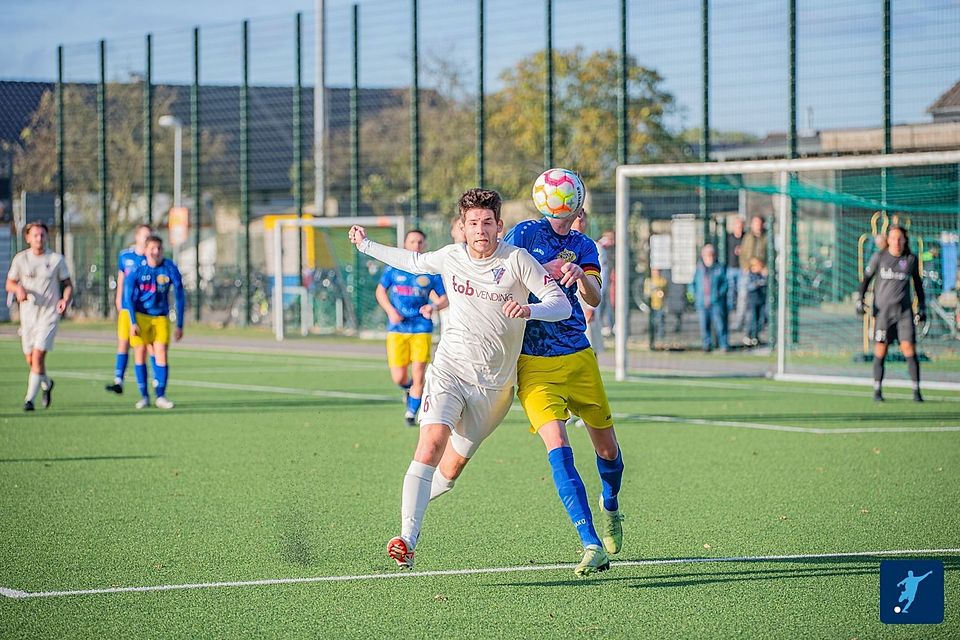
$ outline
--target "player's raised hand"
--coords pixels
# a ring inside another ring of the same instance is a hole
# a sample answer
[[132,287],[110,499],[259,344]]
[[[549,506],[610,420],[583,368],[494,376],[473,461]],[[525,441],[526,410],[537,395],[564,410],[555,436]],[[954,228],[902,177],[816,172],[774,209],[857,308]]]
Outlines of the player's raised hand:
[[350,229],[348,233],[350,241],[355,245],[359,246],[367,236],[364,227],[357,225],[353,225]]
[[542,265],[547,272],[554,280],[559,281],[563,276],[562,268],[567,262],[561,258],[557,258]]
[[529,305],[523,305],[512,299],[504,303],[503,310],[504,315],[509,318],[522,318],[526,319],[531,316]]
[[566,262],[560,269],[562,275],[559,280],[559,284],[562,286],[571,286],[583,277],[584,273],[580,266],[571,262]]

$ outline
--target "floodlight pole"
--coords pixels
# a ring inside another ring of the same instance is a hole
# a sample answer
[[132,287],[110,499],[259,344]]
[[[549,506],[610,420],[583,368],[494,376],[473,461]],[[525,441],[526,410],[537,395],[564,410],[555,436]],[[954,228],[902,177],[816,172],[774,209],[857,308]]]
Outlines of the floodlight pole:
[[618,167],[616,173],[616,206],[615,231],[616,235],[615,252],[615,268],[617,275],[615,283],[616,304],[615,311],[615,327],[616,357],[615,372],[616,380],[621,381],[626,379],[628,362],[627,349],[629,314],[630,269],[628,264],[630,243],[628,219],[629,209],[629,177],[622,171],[623,167]]
[[785,371],[786,345],[788,337],[786,330],[787,314],[787,306],[785,302],[787,298],[787,274],[790,267],[790,251],[786,251],[791,214],[791,205],[792,199],[789,195],[790,174],[785,171],[780,171],[779,176],[780,193],[777,197],[778,229],[779,243],[781,249],[776,257],[778,290],[777,323],[778,328],[777,341],[777,375],[783,375]]

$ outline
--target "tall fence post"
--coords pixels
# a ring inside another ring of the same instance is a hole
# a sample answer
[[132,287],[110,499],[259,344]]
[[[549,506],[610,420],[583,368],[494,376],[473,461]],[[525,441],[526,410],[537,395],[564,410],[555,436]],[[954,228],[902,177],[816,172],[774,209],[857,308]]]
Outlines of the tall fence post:
[[545,0],[545,55],[544,130],[544,170],[554,166],[554,149],[553,145],[554,135],[554,79],[553,56],[553,0]]
[[[302,136],[302,13],[298,12],[295,17],[295,76],[292,133],[293,137],[294,191],[294,206],[298,221],[303,219],[303,202],[304,198],[303,181]],[[298,280],[302,285],[302,276],[304,264],[304,239],[303,227],[297,225],[296,230],[297,236]]]
[[106,40],[99,40],[99,80],[97,94],[98,124],[98,168],[100,219],[100,259],[99,263],[101,315],[105,318],[110,316],[109,303],[109,283],[108,256],[109,248],[108,225],[109,202],[108,197],[107,148],[106,139],[107,135],[106,104]]
[[192,141],[191,172],[194,206],[194,234],[196,277],[196,285],[194,293],[194,319],[199,322],[201,318],[202,297],[201,278],[201,230],[203,218],[203,205],[200,166],[201,160],[200,109],[200,28],[196,26],[193,30],[193,81],[191,91],[191,137]]
[[[241,213],[243,228],[242,269],[244,310],[243,315],[244,324],[249,324],[251,317],[252,298],[250,264],[250,236],[249,155],[249,21],[244,20],[242,24],[242,81],[240,95],[240,163]],[[279,286],[279,282],[274,285]]]
[[629,152],[629,107],[628,84],[629,70],[628,47],[628,25],[627,0],[620,0],[620,48],[618,76],[618,165],[628,164]]
[[[892,153],[892,124],[891,101],[892,97],[891,76],[891,0],[882,0],[882,16],[883,26],[882,41],[883,113],[883,154]],[[888,199],[889,181],[888,168],[881,168],[881,201],[886,206]]]
[[[789,84],[788,95],[789,104],[788,143],[788,159],[796,159],[798,154],[797,113],[797,83],[796,0],[789,0],[788,13],[788,80]],[[789,287],[787,291],[787,300],[783,300],[781,304],[789,304],[790,316],[790,335],[792,344],[799,344],[799,276],[798,218],[796,201],[790,197],[789,257],[792,267],[789,273]],[[792,184],[796,174],[790,173],[788,185]]]
[[[63,80],[64,68],[63,45],[57,47],[56,120],[56,146],[58,187],[57,210],[57,221],[59,230],[58,239],[58,252],[64,255],[66,250],[65,201],[65,141],[64,134],[65,130],[64,115],[64,85]],[[18,237],[22,230],[18,230]]]
[[350,210],[351,216],[359,216],[360,167],[359,102],[359,4],[353,4],[352,9],[352,81],[349,99],[350,123]]
[[143,89],[143,129],[144,161],[144,192],[146,211],[146,224],[153,226],[153,214],[152,210],[154,187],[153,146],[153,94],[152,71],[152,35],[147,33],[145,45],[145,69]]
[[475,123],[476,131],[476,182],[478,187],[482,187],[485,182],[485,158],[484,154],[485,146],[485,82],[484,74],[485,68],[485,0],[478,0],[478,69],[476,115]]
[[411,0],[412,10],[412,43],[411,47],[412,67],[411,102],[411,212],[414,228],[418,228],[420,224],[420,119],[419,96],[419,66],[418,45],[419,37],[418,14],[418,0]]
[[[709,61],[710,57],[709,38],[709,0],[701,0],[701,45],[702,117],[699,157],[700,162],[708,162],[710,149],[710,82]],[[704,175],[700,180],[699,214],[702,220],[703,228],[704,242],[710,242],[710,213],[708,199],[708,181]]]
[[325,0],[315,0],[315,44],[314,59],[315,67],[313,117],[313,126],[314,140],[313,147],[314,169],[314,195],[316,215],[321,216],[326,215],[325,206],[325,138],[326,133],[325,54]]

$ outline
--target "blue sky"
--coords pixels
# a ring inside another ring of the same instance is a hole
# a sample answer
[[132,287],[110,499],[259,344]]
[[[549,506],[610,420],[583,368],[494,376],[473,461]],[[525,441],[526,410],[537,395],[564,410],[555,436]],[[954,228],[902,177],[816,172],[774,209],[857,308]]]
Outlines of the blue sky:
[[[96,40],[108,39],[108,76],[120,79],[143,67],[143,34],[154,33],[154,75],[157,82],[184,82],[190,78],[190,28],[202,26],[202,81],[230,83],[239,81],[240,20],[251,17],[252,82],[266,84],[292,81],[292,15],[299,10],[307,13],[304,78],[312,78],[312,0],[151,1],[69,0],[2,0],[6,43],[0,50],[0,79],[54,79],[56,45],[66,44],[68,77],[79,80],[96,79]],[[877,126],[881,116],[881,20],[879,0],[798,0],[798,94],[800,127],[809,119],[814,128]],[[712,125],[716,128],[764,133],[786,130],[786,0],[711,0]],[[893,0],[893,116],[895,122],[928,122],[927,106],[960,78],[960,0]],[[630,51],[643,65],[659,70],[681,107],[673,125],[696,126],[700,120],[700,0],[630,0]],[[410,84],[409,4],[402,0],[361,0],[361,83],[365,86],[404,86]],[[421,60],[426,70],[443,60],[460,71],[469,88],[476,71],[475,3],[450,0],[420,0]],[[488,0],[486,68],[489,88],[497,88],[496,74],[519,58],[543,47],[543,0]],[[583,43],[589,50],[617,46],[617,0],[556,0],[554,42],[557,49]],[[328,84],[342,86],[350,82],[350,2],[328,0]],[[421,83],[429,86],[428,72]]]

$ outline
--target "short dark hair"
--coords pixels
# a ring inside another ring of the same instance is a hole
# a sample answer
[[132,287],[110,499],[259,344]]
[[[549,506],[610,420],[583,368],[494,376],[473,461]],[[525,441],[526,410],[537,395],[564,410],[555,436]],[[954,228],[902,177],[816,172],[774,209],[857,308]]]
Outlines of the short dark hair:
[[459,216],[462,221],[467,210],[474,209],[485,209],[493,212],[495,220],[499,222],[501,219],[501,212],[502,200],[500,195],[497,191],[478,188],[472,188],[463,193],[458,202]]
[[422,230],[418,228],[413,228],[415,229],[408,230],[405,235],[404,238],[405,240],[410,235],[414,233],[420,234],[426,241],[427,236],[425,232]]
[[49,236],[49,229],[46,223],[42,222],[31,222],[24,227],[23,235],[26,237],[34,227],[39,227],[43,229]]
[[156,235],[150,235],[146,240],[145,244],[156,243],[163,247],[163,242],[162,238]]

